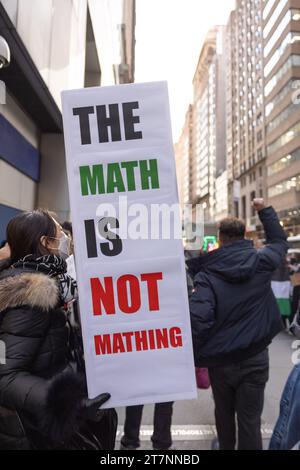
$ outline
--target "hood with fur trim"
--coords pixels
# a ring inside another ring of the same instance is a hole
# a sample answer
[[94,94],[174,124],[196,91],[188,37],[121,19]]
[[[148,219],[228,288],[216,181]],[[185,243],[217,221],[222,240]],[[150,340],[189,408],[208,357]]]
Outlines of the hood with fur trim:
[[22,273],[15,275],[10,275],[0,278],[0,312],[12,308],[24,306],[28,306],[41,309],[45,311],[49,311],[57,306],[59,298],[59,288],[55,279],[41,273],[20,272]]

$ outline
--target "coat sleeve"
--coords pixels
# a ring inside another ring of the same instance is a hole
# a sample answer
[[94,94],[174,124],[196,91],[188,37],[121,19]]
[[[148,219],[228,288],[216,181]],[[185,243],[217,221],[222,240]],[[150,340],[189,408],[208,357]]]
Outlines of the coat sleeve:
[[31,415],[41,433],[49,436],[49,440],[64,439],[69,433],[74,431],[77,423],[78,406],[82,398],[86,395],[75,374],[70,372],[68,368],[62,373],[55,376],[48,380],[31,373],[32,366],[49,326],[49,314],[42,311],[22,308],[13,309],[5,313],[1,322],[0,335],[0,340],[4,342],[6,350],[6,363],[0,366],[0,405]]
[[287,237],[283,229],[280,224],[278,217],[273,207],[267,207],[259,212],[259,217],[263,225],[265,231],[266,239],[267,246],[260,250],[259,253],[261,262],[264,268],[269,271],[273,271],[277,269],[281,264],[286,253],[288,248]]
[[49,323],[47,313],[24,308],[8,310],[3,316],[1,323],[0,339],[5,346],[5,364],[0,366],[0,403],[4,406],[19,410],[29,411],[35,413],[42,404],[45,398],[46,380],[34,375],[30,373],[31,368]]
[[216,304],[215,295],[211,286],[207,278],[204,274],[200,273],[195,277],[194,289],[195,288],[194,292],[190,298],[190,310],[192,331],[194,347],[203,343],[209,335],[211,330],[215,323],[216,317]]

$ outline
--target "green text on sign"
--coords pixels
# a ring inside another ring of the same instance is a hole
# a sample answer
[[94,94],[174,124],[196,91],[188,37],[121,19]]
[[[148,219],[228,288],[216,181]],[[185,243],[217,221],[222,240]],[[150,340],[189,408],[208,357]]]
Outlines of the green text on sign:
[[134,191],[138,189],[146,190],[153,189],[159,189],[159,183],[157,159],[151,159],[149,160],[131,161],[115,163],[108,163],[107,165],[99,164],[88,166],[81,166],[80,169],[81,192],[83,196],[119,192]]

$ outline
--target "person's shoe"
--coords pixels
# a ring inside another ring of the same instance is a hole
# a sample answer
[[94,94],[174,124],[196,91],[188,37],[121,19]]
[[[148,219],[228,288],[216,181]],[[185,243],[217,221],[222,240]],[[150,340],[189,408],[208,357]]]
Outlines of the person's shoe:
[[126,445],[122,444],[122,441],[120,444],[120,450],[137,450],[138,447],[131,445]]

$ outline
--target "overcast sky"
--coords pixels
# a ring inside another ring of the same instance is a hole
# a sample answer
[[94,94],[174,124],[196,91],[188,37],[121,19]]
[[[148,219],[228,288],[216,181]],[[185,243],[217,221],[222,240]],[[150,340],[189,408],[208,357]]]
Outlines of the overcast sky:
[[169,90],[174,143],[178,140],[184,121],[185,113],[192,98],[192,81],[204,37],[211,26],[222,24],[226,24],[230,12],[234,6],[236,0],[136,0],[137,15],[136,32],[136,55],[135,82],[142,82],[160,80],[167,80],[169,84]]

